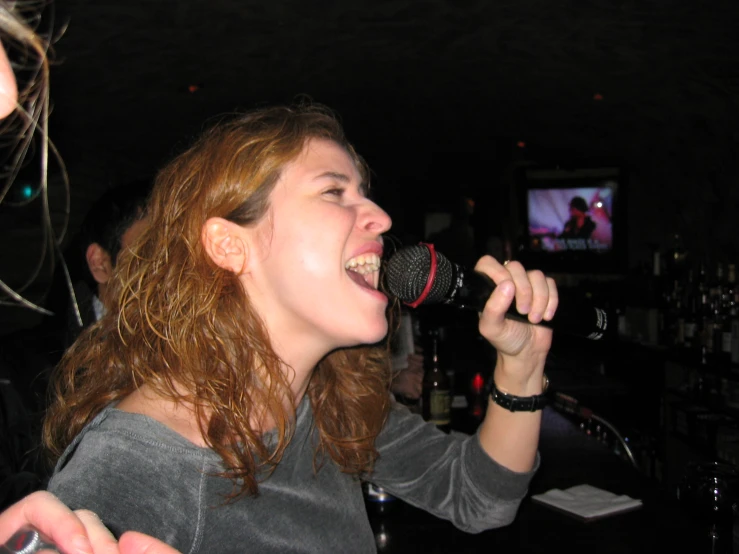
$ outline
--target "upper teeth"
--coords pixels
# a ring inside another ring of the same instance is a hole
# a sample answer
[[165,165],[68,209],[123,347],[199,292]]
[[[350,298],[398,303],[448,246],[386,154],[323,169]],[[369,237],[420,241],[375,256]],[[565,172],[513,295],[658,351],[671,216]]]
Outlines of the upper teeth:
[[345,267],[348,270],[354,271],[362,275],[366,275],[379,270],[381,265],[381,259],[379,255],[372,253],[368,253],[357,256],[351,259],[346,262]]

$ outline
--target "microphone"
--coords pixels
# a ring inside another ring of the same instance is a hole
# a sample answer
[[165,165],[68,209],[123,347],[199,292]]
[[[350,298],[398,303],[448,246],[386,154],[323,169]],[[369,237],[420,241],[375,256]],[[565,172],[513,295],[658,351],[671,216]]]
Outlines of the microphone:
[[[386,282],[389,292],[407,305],[414,307],[423,304],[443,303],[481,312],[496,284],[486,275],[451,262],[430,244],[421,244],[402,248],[392,255],[386,265]],[[611,335],[613,326],[605,310],[581,301],[562,302],[562,298],[552,321],[542,321],[538,324],[569,335],[598,340]],[[515,309],[515,300],[505,317],[530,324],[526,315],[521,315]]]

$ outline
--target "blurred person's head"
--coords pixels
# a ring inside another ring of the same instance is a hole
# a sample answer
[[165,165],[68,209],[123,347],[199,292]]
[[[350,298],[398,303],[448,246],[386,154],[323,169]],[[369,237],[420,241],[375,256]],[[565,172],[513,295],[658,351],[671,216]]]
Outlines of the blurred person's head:
[[109,190],[96,200],[87,213],[81,227],[79,243],[89,273],[97,286],[98,296],[103,296],[107,285],[112,276],[113,271],[122,250],[129,248],[142,232],[145,225],[145,206],[150,190],[149,181],[135,181]]
[[584,217],[588,210],[588,205],[585,199],[579,196],[574,196],[570,202],[570,212],[571,216],[576,217]]
[[[69,214],[69,193],[67,175],[62,160],[48,138],[49,100],[49,66],[52,55],[50,31],[41,30],[42,26],[53,24],[53,17],[47,17],[47,8],[54,9],[51,0],[0,0],[0,204],[6,204],[10,207],[23,207],[34,201],[40,200],[42,207],[39,223],[44,237],[53,237],[56,246],[62,244],[66,233],[67,219],[53,227],[48,194],[48,169],[55,165],[57,180],[65,189],[66,204],[61,211]],[[19,305],[50,315],[48,311],[26,299],[19,292],[12,295]],[[40,256],[48,256],[52,272],[57,262],[58,248],[48,248],[45,238]],[[34,174],[29,182],[19,178],[20,171],[30,171]],[[20,195],[10,193],[12,187],[20,183]],[[18,290],[27,289],[32,282],[25,282]],[[31,279],[36,279],[40,274],[37,270]],[[35,262],[41,268],[45,260]],[[4,288],[10,288],[6,282]]]

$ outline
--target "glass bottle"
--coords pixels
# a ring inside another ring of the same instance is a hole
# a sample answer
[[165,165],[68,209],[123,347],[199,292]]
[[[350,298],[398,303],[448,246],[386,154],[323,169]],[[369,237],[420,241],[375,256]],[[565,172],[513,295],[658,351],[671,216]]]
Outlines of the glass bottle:
[[474,376],[471,382],[471,390],[469,406],[469,414],[472,420],[477,423],[481,422],[485,415],[487,406],[486,405],[486,399],[484,394],[485,386],[485,382],[481,373],[477,372]]
[[694,278],[693,269],[689,269],[687,276],[687,281],[684,293],[684,300],[682,304],[683,312],[682,320],[683,330],[683,343],[686,348],[692,350],[697,350],[700,345],[697,329],[699,300],[697,288]]
[[699,327],[700,342],[701,346],[710,357],[713,353],[713,338],[714,314],[710,302],[709,292],[705,291],[701,295],[701,301]]
[[423,381],[422,406],[422,412],[424,419],[433,423],[442,430],[448,433],[451,429],[451,388],[449,379],[446,373],[440,366],[438,354],[438,331],[431,332],[432,346]]
[[721,299],[723,318],[722,334],[721,343],[722,361],[727,364],[732,362],[732,346],[734,321],[737,317],[735,300],[736,296],[736,269],[734,264],[728,264],[727,279],[721,294]]
[[667,346],[684,346],[684,319],[682,319],[682,293],[679,280],[675,279],[670,286],[665,289],[663,304],[664,316],[664,332],[660,342]]
[[691,538],[699,540],[700,552],[715,554],[731,554],[733,550],[733,533],[734,507],[739,496],[739,472],[732,465],[715,462],[702,463],[698,462],[689,462],[677,489],[677,499],[686,511],[695,520],[699,535]]
[[731,346],[730,355],[730,360],[732,364],[739,364],[739,290],[735,289],[734,298],[730,305],[730,318],[731,335],[730,342]]
[[709,288],[709,303],[712,311],[711,324],[712,337],[710,342],[713,361],[722,366],[728,360],[728,353],[725,361],[722,348],[724,328],[728,318],[728,314],[724,310],[724,305],[723,296],[725,292],[727,282],[723,263],[719,262],[716,266],[716,271]]

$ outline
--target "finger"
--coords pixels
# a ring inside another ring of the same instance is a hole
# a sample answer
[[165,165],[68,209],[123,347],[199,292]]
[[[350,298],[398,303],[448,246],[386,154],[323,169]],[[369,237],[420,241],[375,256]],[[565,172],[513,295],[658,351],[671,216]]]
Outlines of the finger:
[[179,554],[179,552],[170,546],[152,537],[136,532],[130,531],[123,534],[120,539],[119,544],[120,554]]
[[552,319],[555,315],[559,300],[558,291],[555,281],[551,277],[547,277],[546,280],[549,292],[548,293],[548,303],[544,313],[543,319],[548,321]]
[[118,553],[118,542],[95,513],[88,510],[77,510],[75,513],[85,526],[89,539],[93,546],[93,551],[97,554]]
[[87,535],[85,527],[78,517],[53,495],[46,491],[37,491],[26,497],[0,514],[0,543],[4,543],[11,535],[24,526],[31,525],[52,542],[58,546],[65,554],[92,554],[93,550]]
[[491,256],[485,255],[480,258],[476,264],[474,270],[480,272],[485,273],[493,280],[496,285],[503,281],[512,278],[506,267]]
[[539,270],[533,270],[528,272],[528,279],[532,289],[532,300],[528,318],[531,323],[538,323],[542,320],[543,316],[549,305],[549,287],[546,276]]
[[517,311],[521,314],[528,314],[531,310],[534,293],[533,288],[528,275],[525,269],[521,263],[516,261],[509,261],[505,267],[509,273],[516,287],[515,298],[515,306]]
[[512,276],[506,267],[491,256],[485,255],[480,258],[475,266],[475,271],[486,274],[487,276],[491,278],[496,285],[496,289],[505,281],[512,281]]

